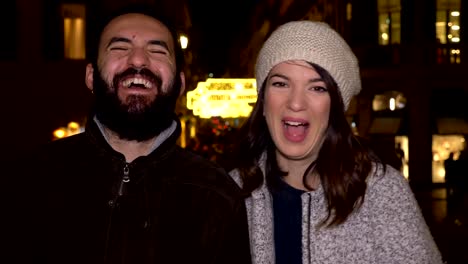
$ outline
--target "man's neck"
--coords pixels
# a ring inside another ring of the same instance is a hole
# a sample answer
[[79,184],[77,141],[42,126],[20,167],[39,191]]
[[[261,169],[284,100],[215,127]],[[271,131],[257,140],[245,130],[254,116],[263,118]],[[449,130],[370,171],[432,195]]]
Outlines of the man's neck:
[[174,120],[170,126],[160,133],[152,138],[144,141],[128,140],[121,139],[118,134],[101,123],[96,116],[93,119],[96,124],[107,142],[115,151],[122,153],[125,157],[127,162],[131,162],[137,158],[141,156],[145,156],[149,154],[157,148],[164,142],[176,131],[177,127],[177,122]]
[[137,158],[141,156],[145,156],[149,154],[153,149],[154,144],[156,136],[150,139],[145,141],[127,140],[122,139],[114,132],[108,128],[104,127],[104,132],[107,139],[112,148],[118,152],[122,153],[124,155],[127,162],[131,162]]

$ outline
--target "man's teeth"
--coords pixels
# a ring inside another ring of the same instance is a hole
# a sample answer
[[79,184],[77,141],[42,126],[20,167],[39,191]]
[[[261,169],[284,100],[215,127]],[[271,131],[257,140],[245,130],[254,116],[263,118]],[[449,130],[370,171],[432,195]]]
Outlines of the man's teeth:
[[287,125],[292,126],[296,126],[305,125],[305,123],[292,121],[284,121],[284,124]]
[[145,79],[141,78],[129,78],[124,81],[123,82],[123,86],[127,87],[127,88],[131,86],[132,84],[137,85],[142,85],[146,88],[151,88],[152,86],[151,82]]

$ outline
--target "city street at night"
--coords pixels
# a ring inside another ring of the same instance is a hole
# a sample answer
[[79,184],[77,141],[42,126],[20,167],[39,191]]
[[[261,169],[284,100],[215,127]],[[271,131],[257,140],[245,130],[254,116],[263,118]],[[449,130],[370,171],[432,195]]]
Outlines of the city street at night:
[[465,193],[464,201],[463,205],[458,208],[456,208],[454,214],[447,214],[447,206],[446,191],[444,187],[437,187],[430,191],[426,191],[416,192],[415,194],[419,202],[427,223],[446,263],[449,264],[467,264],[468,262],[468,194]]

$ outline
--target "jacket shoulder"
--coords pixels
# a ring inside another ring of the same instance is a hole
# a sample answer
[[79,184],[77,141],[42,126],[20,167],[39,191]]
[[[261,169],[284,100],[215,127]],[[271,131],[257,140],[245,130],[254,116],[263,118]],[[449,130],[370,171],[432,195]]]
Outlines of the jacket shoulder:
[[401,191],[407,192],[412,194],[409,184],[408,180],[402,175],[402,173],[391,166],[387,165],[379,164],[374,164],[372,171],[367,180],[368,188],[373,189],[378,189],[387,193],[393,193],[395,194],[403,192]]
[[16,165],[18,163],[20,164],[33,162],[44,162],[48,160],[59,160],[64,158],[76,152],[77,148],[72,146],[79,146],[79,148],[83,148],[85,144],[84,143],[84,135],[80,134],[71,136],[61,139],[56,140],[47,142],[31,148],[27,150],[23,153],[15,157],[14,157],[13,161]]
[[233,196],[239,196],[241,191],[239,187],[222,166],[197,154],[179,147],[176,153],[177,164],[174,165],[174,170],[179,173],[175,173],[180,180],[188,184],[192,184],[201,188],[205,188],[210,189],[222,195]]

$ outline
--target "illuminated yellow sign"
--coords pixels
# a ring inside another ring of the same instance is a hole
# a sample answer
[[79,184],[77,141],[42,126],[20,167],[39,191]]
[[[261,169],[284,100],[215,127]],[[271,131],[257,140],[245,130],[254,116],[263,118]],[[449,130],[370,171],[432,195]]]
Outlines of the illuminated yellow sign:
[[187,108],[193,111],[193,114],[202,118],[209,118],[215,116],[226,118],[248,117],[253,108],[250,104],[256,103],[257,98],[256,80],[252,78],[246,79],[223,79],[209,78],[204,82],[199,82],[196,88],[192,91],[187,92]]

